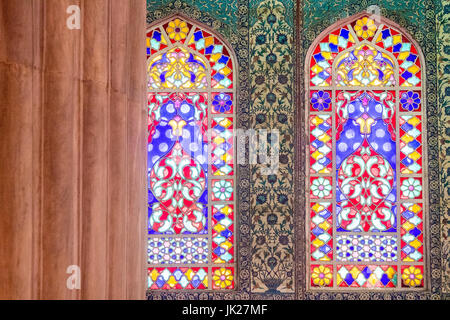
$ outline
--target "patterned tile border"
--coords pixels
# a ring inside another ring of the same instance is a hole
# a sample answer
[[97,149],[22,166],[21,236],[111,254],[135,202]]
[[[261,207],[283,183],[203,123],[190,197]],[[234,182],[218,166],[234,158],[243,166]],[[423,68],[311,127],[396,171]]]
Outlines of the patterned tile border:
[[450,44],[450,0],[443,0],[438,12],[436,19],[437,29],[437,45],[438,89],[439,117],[439,171],[441,174],[440,182],[441,188],[441,228],[442,254],[442,291],[447,294],[450,294]]

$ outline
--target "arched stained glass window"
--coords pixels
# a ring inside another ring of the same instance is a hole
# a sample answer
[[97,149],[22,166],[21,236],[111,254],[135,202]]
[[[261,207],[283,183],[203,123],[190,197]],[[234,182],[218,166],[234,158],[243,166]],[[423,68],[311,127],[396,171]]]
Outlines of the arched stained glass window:
[[308,272],[309,276],[308,285],[309,289],[339,289],[343,288],[417,290],[426,287],[425,248],[426,192],[424,172],[425,157],[425,122],[424,60],[419,48],[411,39],[394,24],[381,18],[363,14],[337,23],[323,32],[308,51],[306,67],[306,116],[309,145],[307,153],[307,194]]
[[191,21],[179,16],[175,16],[151,27],[147,32],[149,129],[148,150],[148,285],[149,290],[181,290],[234,289],[235,241],[234,231],[235,202],[234,130],[236,101],[236,64],[231,50],[220,37]]

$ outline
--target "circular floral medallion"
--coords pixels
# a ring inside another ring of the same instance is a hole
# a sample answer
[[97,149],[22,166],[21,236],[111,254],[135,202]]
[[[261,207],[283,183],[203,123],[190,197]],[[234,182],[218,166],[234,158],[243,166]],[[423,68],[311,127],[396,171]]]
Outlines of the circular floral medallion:
[[401,96],[400,102],[402,106],[402,108],[406,110],[411,111],[418,109],[420,104],[421,100],[418,93],[411,91],[407,92],[404,92]]
[[166,31],[170,39],[172,39],[176,41],[184,40],[187,36],[189,29],[186,22],[183,21],[179,19],[175,19],[175,20],[169,22],[168,26],[166,29]]
[[403,270],[402,278],[405,285],[411,287],[416,287],[421,285],[422,283],[423,276],[422,272],[419,268],[412,266],[408,267]]
[[212,103],[216,112],[223,113],[228,112],[231,110],[232,102],[230,95],[224,93],[220,93],[214,97],[214,99]]
[[354,29],[356,32],[357,36],[361,37],[364,39],[374,36],[375,33],[377,29],[377,27],[375,24],[374,20],[373,20],[369,18],[365,17],[357,21],[355,27],[354,25]]
[[216,288],[225,289],[231,286],[232,286],[233,280],[233,275],[231,269],[221,268],[215,270],[213,275],[213,279],[214,285]]
[[311,276],[314,285],[322,287],[330,285],[332,279],[332,275],[331,270],[330,268],[322,265],[319,266],[314,268]]
[[422,190],[422,187],[420,181],[416,179],[412,178],[408,178],[408,179],[403,180],[401,187],[402,195],[407,198],[413,199],[419,196]]
[[311,103],[313,108],[323,112],[324,109],[328,109],[331,103],[331,99],[329,93],[327,92],[321,91],[317,91],[319,92],[314,92],[311,97]]
[[231,182],[226,180],[218,180],[220,181],[215,181],[212,190],[216,198],[223,201],[228,199],[232,197],[233,187]]
[[330,181],[321,177],[319,177],[312,182],[311,187],[312,194],[316,197],[320,198],[324,198],[329,196],[331,192],[332,187]]

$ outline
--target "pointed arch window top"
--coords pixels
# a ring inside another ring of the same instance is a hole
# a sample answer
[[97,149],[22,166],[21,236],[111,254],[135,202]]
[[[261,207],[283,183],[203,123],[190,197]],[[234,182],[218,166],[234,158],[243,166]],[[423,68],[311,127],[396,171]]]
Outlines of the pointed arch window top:
[[[147,54],[150,59],[148,70],[151,83],[154,89],[164,89],[169,87],[174,84],[170,77],[176,78],[179,87],[197,89],[198,85],[197,77],[196,70],[200,73],[208,73],[204,80],[209,82],[212,89],[233,89],[233,60],[226,46],[220,38],[205,30],[188,22],[181,18],[175,17],[168,22],[149,31],[147,35]],[[158,74],[161,79],[156,79]],[[210,86],[205,83],[204,87]]]
[[[421,64],[417,49],[410,39],[396,27],[390,25],[382,18],[374,18],[364,15],[352,20],[340,23],[338,27],[326,31],[324,36],[320,37],[313,49],[310,60],[310,85],[319,87],[340,86],[388,86],[417,87],[421,85]],[[398,64],[399,71],[398,80],[394,76],[394,71]],[[333,72],[334,68],[339,70],[333,79]]]

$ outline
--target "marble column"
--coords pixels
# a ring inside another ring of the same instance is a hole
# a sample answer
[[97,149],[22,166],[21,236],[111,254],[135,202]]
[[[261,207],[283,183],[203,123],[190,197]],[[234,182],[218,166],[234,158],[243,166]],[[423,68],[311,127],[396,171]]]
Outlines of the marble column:
[[[0,0],[0,277],[0,299],[141,299],[145,298],[146,150],[145,55],[145,32],[146,0]],[[65,11],[71,5],[78,5],[81,10],[81,29],[70,30],[65,23],[71,14]],[[69,266],[80,266],[81,289],[68,289],[67,284]]]

